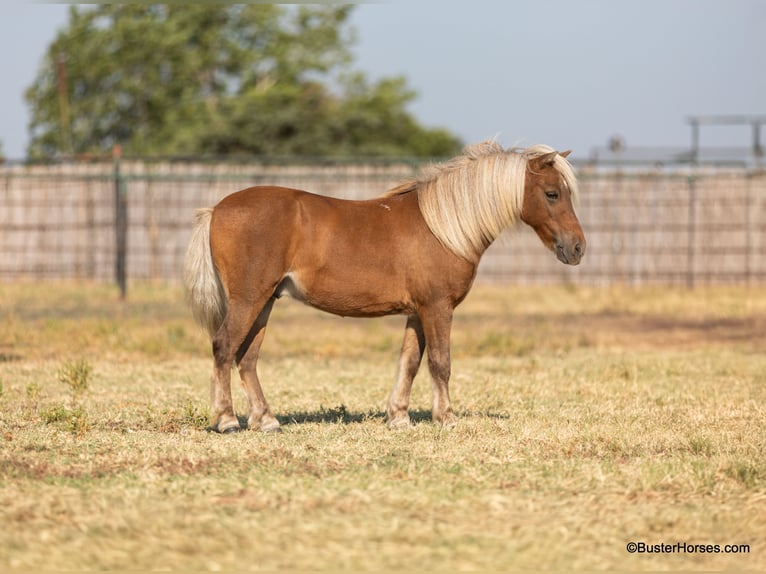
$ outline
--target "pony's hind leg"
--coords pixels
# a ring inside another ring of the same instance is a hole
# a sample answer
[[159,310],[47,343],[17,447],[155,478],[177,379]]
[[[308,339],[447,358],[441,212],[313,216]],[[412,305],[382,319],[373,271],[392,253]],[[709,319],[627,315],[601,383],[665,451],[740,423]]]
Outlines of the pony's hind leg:
[[389,428],[404,428],[410,426],[410,419],[408,413],[408,409],[412,384],[421,362],[425,347],[425,339],[421,322],[417,315],[410,315],[407,320],[399,361],[396,382],[387,404],[387,423]]
[[214,362],[214,371],[211,380],[211,427],[221,433],[235,432],[240,430],[239,422],[234,413],[231,394],[231,370],[233,359],[232,344],[228,324],[231,323],[232,309],[230,308],[226,318],[221,326],[214,336],[212,342]]
[[239,420],[234,413],[231,392],[231,369],[234,361],[256,320],[268,299],[264,299],[256,304],[242,300],[230,300],[226,317],[223,323],[213,338],[214,374],[211,383],[211,414],[212,428],[222,433],[235,432],[240,430]]
[[249,406],[248,425],[249,429],[257,429],[267,432],[281,431],[278,420],[272,415],[261,387],[257,372],[257,363],[267,324],[275,299],[271,297],[260,312],[243,344],[240,349],[237,359],[242,386],[247,397]]

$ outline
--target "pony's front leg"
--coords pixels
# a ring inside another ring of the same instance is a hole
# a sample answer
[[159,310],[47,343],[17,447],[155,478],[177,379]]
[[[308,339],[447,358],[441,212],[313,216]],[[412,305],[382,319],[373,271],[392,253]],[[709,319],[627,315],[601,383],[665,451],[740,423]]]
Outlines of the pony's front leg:
[[410,427],[410,419],[408,413],[408,408],[413,380],[419,368],[425,347],[425,339],[422,324],[417,315],[410,315],[407,320],[399,361],[396,383],[388,401],[387,410],[387,423],[390,429]]
[[432,380],[433,402],[432,418],[434,422],[440,422],[444,427],[453,426],[457,423],[457,418],[452,410],[449,392],[449,381],[451,368],[450,349],[450,337],[453,309],[448,308],[424,310],[421,314],[428,354],[428,364]]

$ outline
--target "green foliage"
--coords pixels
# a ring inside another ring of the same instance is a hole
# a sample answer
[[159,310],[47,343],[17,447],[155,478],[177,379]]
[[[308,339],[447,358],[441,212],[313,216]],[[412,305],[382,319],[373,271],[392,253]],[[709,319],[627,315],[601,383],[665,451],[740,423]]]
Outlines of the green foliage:
[[748,488],[756,488],[764,477],[764,472],[763,468],[748,461],[743,461],[737,460],[724,469],[726,475],[738,481]]
[[[65,384],[71,392],[71,408],[61,403],[55,403],[49,408],[40,413],[41,419],[47,424],[58,424],[68,431],[78,436],[84,435],[91,427],[87,414],[80,400],[88,389],[90,376],[92,372],[92,367],[84,358],[76,361],[68,361],[61,366],[57,373],[59,381]],[[30,390],[28,384],[27,393],[31,397]],[[35,395],[39,394],[39,389],[35,391]]]
[[206,407],[190,400],[188,400],[183,404],[182,414],[180,418],[182,427],[187,428],[189,427],[198,430],[205,430],[209,425],[209,415]]
[[186,430],[196,430],[201,431],[207,429],[210,424],[209,415],[206,406],[188,399],[181,407],[163,407],[158,409],[148,404],[143,413],[144,424],[159,432],[168,433],[174,433]]
[[415,96],[402,78],[389,78],[370,85],[360,73],[349,73],[351,35],[345,28],[351,6],[287,6],[271,4],[228,5],[215,3],[185,5],[107,4],[85,9],[72,6],[68,25],[51,44],[39,73],[25,96],[31,108],[31,139],[28,152],[31,157],[50,157],[59,154],[106,153],[118,142],[127,154],[213,154],[240,153],[274,155],[378,155],[441,156],[454,154],[460,142],[447,131],[423,129],[404,108]]
[[58,377],[61,382],[67,385],[72,393],[73,400],[80,398],[88,389],[90,376],[92,372],[92,367],[84,358],[76,361],[68,361],[58,370]]
[[76,405],[71,408],[68,408],[61,404],[55,404],[40,414],[42,420],[47,424],[60,424],[68,431],[75,435],[82,436],[89,430],[90,426],[87,415],[84,409],[81,405]]
[[39,397],[41,392],[41,388],[38,382],[32,381],[26,385],[25,390],[26,395],[29,400],[35,402]]

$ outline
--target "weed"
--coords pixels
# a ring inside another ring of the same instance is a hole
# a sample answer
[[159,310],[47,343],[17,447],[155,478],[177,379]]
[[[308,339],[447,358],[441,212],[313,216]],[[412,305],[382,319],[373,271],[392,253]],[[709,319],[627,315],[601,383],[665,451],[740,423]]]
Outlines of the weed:
[[80,359],[76,361],[68,361],[58,370],[58,379],[69,387],[74,400],[78,399],[87,392],[89,385],[89,379],[92,372],[92,366],[84,359]]
[[39,397],[41,393],[42,389],[38,382],[32,381],[27,384],[25,388],[25,393],[27,397],[30,401],[36,401]]
[[59,424],[74,435],[82,436],[91,428],[85,409],[80,403],[82,396],[88,391],[90,376],[92,372],[92,367],[84,358],[76,361],[67,361],[59,368],[57,373],[59,381],[65,384],[70,389],[72,406],[69,408],[60,403],[56,404],[40,413],[41,419],[47,424]]
[[762,471],[755,465],[749,462],[738,461],[728,466],[725,470],[726,474],[731,478],[738,481],[746,487],[749,488],[754,488],[762,481]]
[[206,408],[202,406],[198,403],[189,399],[180,408],[174,407],[164,407],[159,410],[148,404],[143,413],[144,424],[153,430],[164,433],[176,433],[185,428],[190,428],[196,430],[204,430],[208,427],[210,423]]
[[73,434],[80,436],[84,435],[90,428],[86,412],[82,406],[78,405],[68,408],[61,404],[57,404],[39,414],[41,418],[46,424],[60,424],[67,430]]
[[694,436],[689,439],[689,448],[692,453],[697,455],[711,456],[713,449],[711,442],[707,437]]
[[190,399],[184,404],[181,419],[182,426],[187,426],[197,430],[203,430],[209,426],[209,418],[205,408],[204,408]]
[[47,424],[52,424],[68,420],[71,411],[61,404],[57,404],[52,407],[41,412],[40,415],[41,419]]

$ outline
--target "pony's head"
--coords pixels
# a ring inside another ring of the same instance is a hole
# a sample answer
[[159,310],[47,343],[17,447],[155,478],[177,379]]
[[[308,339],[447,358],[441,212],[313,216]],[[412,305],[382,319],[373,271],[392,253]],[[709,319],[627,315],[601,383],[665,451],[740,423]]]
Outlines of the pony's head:
[[521,220],[533,227],[545,245],[554,252],[561,261],[573,265],[579,263],[585,251],[585,239],[573,209],[572,200],[577,198],[577,182],[569,162],[565,159],[569,152],[560,153],[545,145],[536,145],[525,149],[515,148],[506,150],[493,140],[466,147],[463,154],[449,161],[426,169],[421,177],[404,183],[388,192],[389,196],[417,191],[421,213],[431,231],[444,246],[460,257],[477,262],[487,248],[503,230]]
[[561,262],[572,265],[577,265],[583,256],[586,248],[586,241],[573,207],[573,200],[578,196],[577,183],[570,164],[566,159],[571,151],[559,152],[542,144],[525,149],[523,153],[527,158],[526,177],[520,219],[533,228],[546,247],[553,251]]

